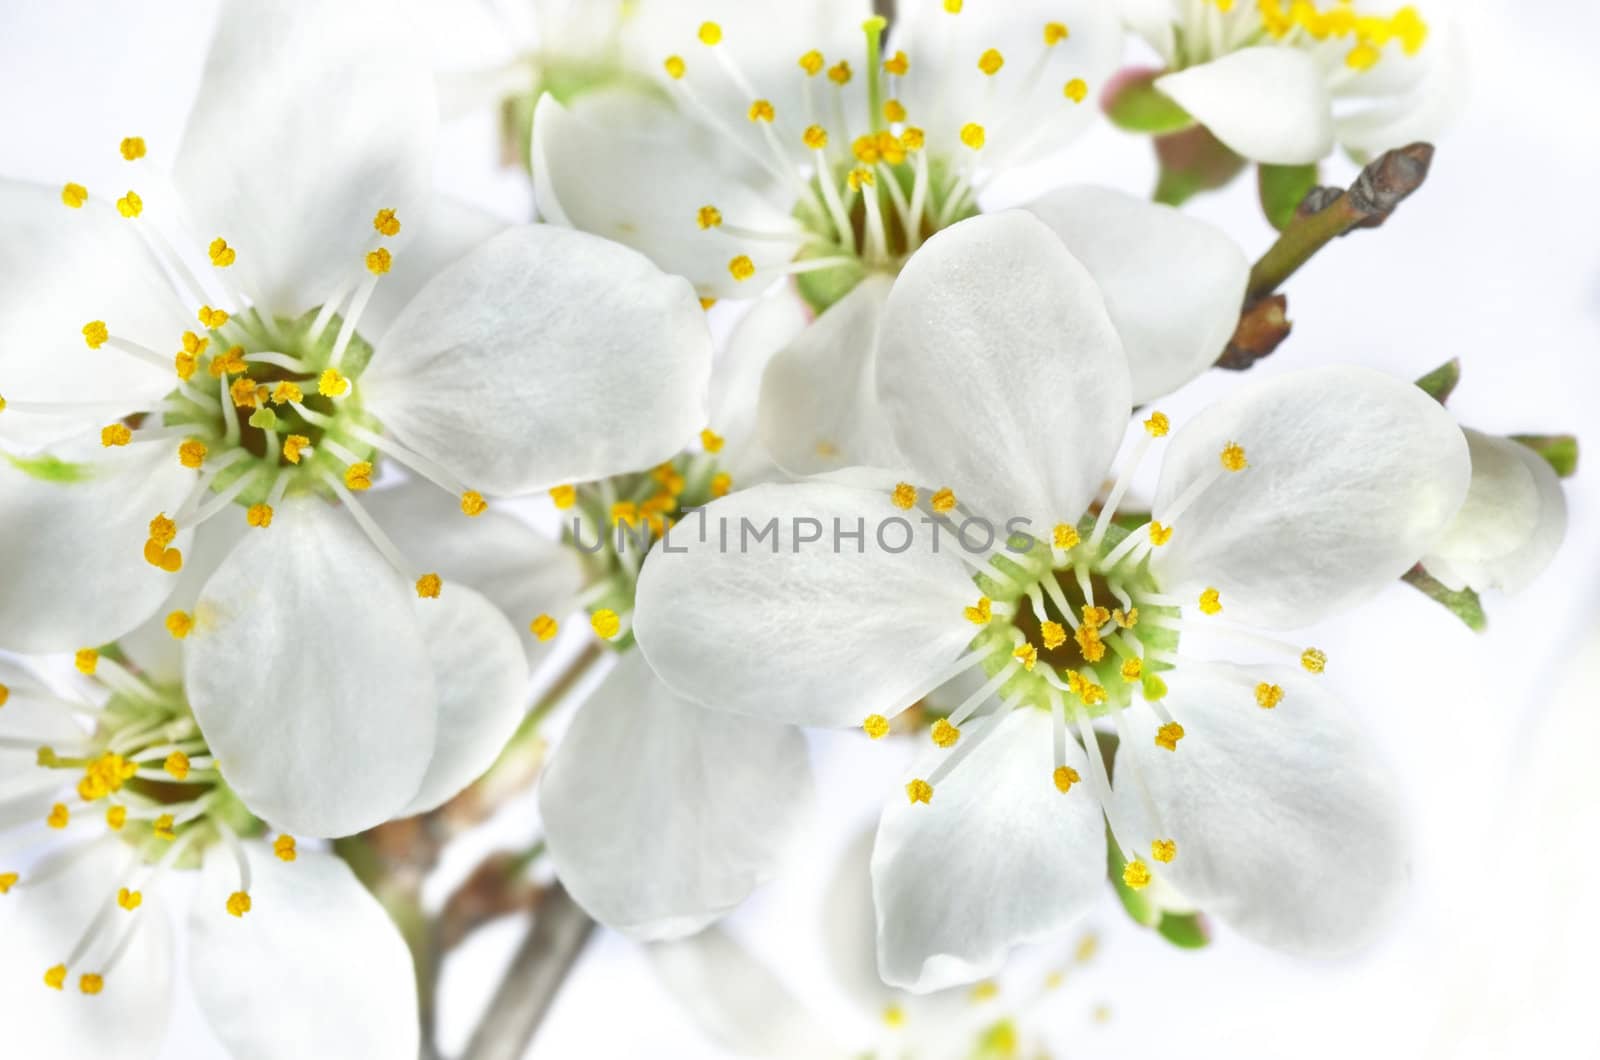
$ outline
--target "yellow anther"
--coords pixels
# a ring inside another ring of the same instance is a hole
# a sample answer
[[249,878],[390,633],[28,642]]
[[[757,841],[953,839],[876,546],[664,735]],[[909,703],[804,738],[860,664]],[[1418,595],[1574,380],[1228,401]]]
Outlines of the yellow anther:
[[10,694],[10,690],[8,686],[0,682],[0,708],[3,708],[9,700]]
[[950,14],[960,14],[963,9],[963,0],[943,0],[943,6],[945,11]]
[[721,452],[725,444],[725,438],[709,428],[700,431],[700,438],[703,449],[708,453],[716,454]]
[[15,872],[7,872],[5,873],[0,873],[0,895],[8,894],[12,888],[16,885],[20,878],[19,874]]
[[1319,675],[1325,671],[1327,656],[1323,651],[1315,648],[1308,648],[1301,655],[1301,664],[1306,671]]
[[1091,663],[1097,663],[1103,659],[1107,650],[1096,627],[1088,624],[1083,624],[1074,632],[1075,639],[1085,660]]
[[1125,865],[1122,876],[1124,884],[1133,890],[1140,890],[1148,886],[1152,878],[1150,871],[1146,865],[1140,860],[1135,860]]
[[881,739],[890,732],[890,724],[887,718],[879,714],[871,714],[862,723],[863,731],[873,740]]
[[828,73],[829,79],[838,85],[842,86],[849,83],[854,75],[852,69],[847,61],[841,61],[829,68]]
[[985,981],[974,985],[969,992],[969,1000],[975,1003],[982,1003],[998,997],[1000,992],[998,985],[992,981]]
[[990,48],[981,55],[978,62],[978,67],[985,75],[994,76],[1003,68],[1005,61],[1003,54],[997,49]]
[[1081,781],[1080,775],[1074,768],[1063,765],[1055,769],[1053,773],[1053,781],[1058,791],[1064,794],[1068,793],[1073,786]]
[[1167,415],[1156,410],[1150,417],[1143,422],[1144,430],[1153,438],[1165,437],[1170,431],[1171,424]]
[[164,761],[163,768],[168,774],[180,781],[187,779],[191,770],[191,763],[187,755],[180,751],[174,751]]
[[1093,934],[1088,934],[1081,940],[1076,948],[1074,956],[1077,963],[1082,964],[1087,963],[1095,957],[1099,948],[1099,938]]
[[557,510],[569,510],[575,505],[577,498],[577,492],[575,487],[571,485],[560,485],[549,490],[549,495]]
[[95,649],[85,648],[76,652],[74,662],[75,668],[84,675],[93,675],[96,671],[100,654]]
[[739,282],[746,282],[756,274],[756,267],[751,258],[745,255],[739,255],[729,261],[728,270],[733,279]]
[[1098,629],[1111,620],[1111,614],[1109,610],[1103,607],[1088,604],[1084,604],[1081,609],[1081,615],[1084,623]]
[[173,814],[162,814],[153,822],[152,831],[154,837],[166,842],[171,842],[176,839],[175,820]]
[[1136,657],[1130,657],[1121,663],[1120,672],[1124,681],[1128,683],[1139,683],[1142,678],[1142,660]]
[[720,227],[723,223],[723,216],[718,208],[713,205],[706,205],[697,210],[697,222],[700,229],[705,230]]
[[88,192],[84,186],[69,181],[62,187],[61,200],[68,208],[79,209],[87,202]]
[[127,809],[123,806],[112,806],[107,810],[105,818],[107,826],[113,831],[120,831],[125,826],[127,818]]
[[639,507],[637,503],[632,501],[619,501],[612,505],[610,511],[610,518],[613,526],[622,525],[633,525],[639,523]]
[[919,151],[924,148],[926,141],[926,135],[923,129],[916,127],[910,127],[903,131],[900,138],[903,147],[907,152]]
[[723,32],[721,27],[717,22],[707,21],[700,26],[698,32],[698,38],[703,45],[710,46],[716,46],[723,40]]
[[1158,839],[1152,841],[1151,848],[1152,857],[1157,861],[1167,865],[1173,862],[1177,853],[1177,849],[1175,841],[1171,839]]
[[1063,90],[1063,96],[1075,103],[1083,103],[1088,94],[1088,85],[1082,78],[1074,78],[1065,83]]
[[181,551],[176,549],[166,549],[161,555],[157,566],[166,573],[177,573],[183,568],[183,555]]
[[821,150],[826,148],[829,141],[828,134],[825,129],[818,125],[811,125],[804,131],[802,139],[806,147],[813,150]]
[[236,408],[256,408],[261,401],[256,382],[247,376],[239,376],[231,385],[229,391],[231,399]]
[[383,208],[378,211],[373,220],[373,228],[382,235],[388,237],[397,236],[401,230],[402,226],[395,210],[391,208]]
[[57,991],[62,990],[68,970],[65,965],[59,964],[48,969],[44,975],[44,981],[46,986]]
[[240,346],[234,346],[220,354],[214,356],[208,366],[208,372],[212,379],[220,379],[226,376],[245,373],[248,369],[248,363],[245,359],[244,349]]
[[1045,44],[1049,47],[1054,47],[1069,37],[1069,29],[1065,24],[1051,21],[1044,26],[1043,35]]
[[58,830],[65,829],[70,822],[70,812],[65,804],[55,803],[52,807],[46,819],[46,823],[50,828]]
[[919,778],[913,780],[906,785],[906,790],[909,801],[913,804],[920,803],[929,804],[933,795],[933,788],[927,781]]
[[947,749],[953,746],[960,740],[961,730],[946,719],[942,718],[935,722],[930,734],[934,743],[941,748]]
[[1052,537],[1053,548],[1063,550],[1069,550],[1076,547],[1080,542],[1079,534],[1073,526],[1065,523],[1055,525]]
[[986,597],[980,597],[976,605],[965,607],[964,615],[968,621],[980,626],[985,625],[992,619],[992,601]]
[[165,628],[175,640],[184,640],[194,628],[194,618],[188,613],[181,610],[170,612],[164,622]]
[[852,191],[860,191],[863,186],[869,187],[874,186],[876,181],[874,173],[870,170],[863,167],[858,167],[850,171],[847,177],[847,183]]
[[875,165],[882,157],[879,151],[877,138],[872,135],[863,135],[855,140],[852,144],[852,153],[856,159],[864,165]]
[[461,496],[460,507],[464,515],[474,518],[482,515],[488,508],[488,504],[482,494],[474,490],[468,490]]
[[1229,442],[1220,453],[1220,462],[1224,469],[1230,472],[1238,472],[1248,468],[1248,464],[1244,448],[1238,444]]
[[894,55],[884,61],[883,66],[884,72],[893,76],[904,77],[909,71],[909,59],[904,51],[897,51]]
[[1218,615],[1224,610],[1220,600],[1220,592],[1214,587],[1209,587],[1202,592],[1198,602],[1200,610],[1207,615]]
[[591,625],[595,634],[604,640],[610,640],[619,634],[621,627],[621,619],[614,610],[602,609],[593,613],[591,617]]
[[1185,736],[1183,727],[1175,721],[1161,725],[1155,737],[1155,744],[1163,749],[1176,752],[1178,742]]
[[119,423],[105,426],[100,433],[102,447],[120,447],[128,445],[132,439],[132,430],[123,424]]
[[158,545],[163,548],[172,543],[177,534],[177,524],[164,515],[160,514],[149,522],[148,531],[150,539]]
[[265,529],[271,526],[274,515],[274,509],[269,505],[261,503],[250,506],[247,510],[247,524],[252,528]]
[[367,461],[360,461],[349,466],[344,473],[344,482],[346,487],[354,491],[368,491],[372,486],[373,465]]
[[541,613],[530,624],[530,631],[540,642],[547,642],[553,639],[559,632],[559,624],[555,618],[546,613]]
[[808,77],[813,77],[821,73],[825,65],[825,59],[822,52],[814,49],[804,53],[797,62]]
[[311,441],[308,436],[298,435],[289,435],[284,441],[282,447],[283,458],[289,463],[295,465],[299,464],[304,453],[311,448]]
[[318,391],[321,396],[335,398],[345,395],[350,390],[350,381],[335,368],[329,367],[320,374],[318,382]]
[[733,480],[730,474],[725,472],[720,472],[713,476],[710,485],[710,493],[713,498],[720,498],[728,495],[732,490]]
[[748,121],[772,123],[775,119],[775,108],[769,100],[759,99],[751,103],[747,113]]
[[1041,623],[1041,636],[1046,650],[1052,650],[1064,644],[1067,639],[1067,634],[1064,626],[1051,620]]
[[443,582],[440,576],[436,573],[428,573],[418,578],[415,587],[418,597],[424,599],[437,599],[441,594]]
[[1361,42],[1348,52],[1345,58],[1345,63],[1348,68],[1358,71],[1364,71],[1369,70],[1377,64],[1381,58],[1381,51],[1368,42]]
[[126,218],[137,218],[142,214],[143,204],[141,197],[135,191],[129,190],[125,195],[116,201],[116,207],[120,215]]
[[1263,709],[1273,709],[1281,703],[1285,695],[1284,691],[1280,686],[1261,681],[1255,688],[1255,696],[1257,704]]
[[886,1026],[897,1028],[903,1026],[905,1022],[905,1012],[901,1006],[891,1003],[884,1007],[882,1014],[882,1020]]
[[83,326],[82,331],[86,344],[92,349],[97,349],[104,345],[109,339],[109,332],[105,321],[95,320]]
[[1157,547],[1163,546],[1170,541],[1174,531],[1172,527],[1166,526],[1156,520],[1149,525],[1148,533],[1151,544]]
[[891,495],[891,501],[896,508],[907,511],[911,510],[916,505],[917,495],[917,489],[907,482],[901,482],[896,485]]
[[960,138],[963,144],[972,150],[977,151],[984,147],[986,142],[986,129],[979,123],[967,123],[960,129]]
[[897,123],[903,122],[907,119],[908,113],[904,105],[898,99],[888,99],[883,106],[883,115],[886,122]]
[[365,255],[365,264],[368,271],[376,276],[381,276],[389,273],[393,266],[393,256],[387,248],[381,247]]
[[147,150],[146,143],[142,137],[133,136],[122,139],[119,146],[121,156],[128,161],[135,161],[146,156]]
[[304,401],[304,392],[298,384],[290,381],[280,381],[273,390],[271,398],[272,403],[281,405]]
[[1138,608],[1134,607],[1127,610],[1118,609],[1113,612],[1112,617],[1117,626],[1124,629],[1133,629],[1137,624],[1139,615]]
[[198,320],[205,327],[213,330],[224,326],[231,317],[226,311],[208,306],[203,306],[197,313]]
[[686,64],[681,57],[674,55],[668,57],[664,62],[664,68],[669,77],[675,80],[681,80],[686,74]]
[[235,918],[241,918],[252,910],[252,901],[248,893],[243,891],[236,891],[229,896],[226,903],[226,911]]
[[955,494],[947,487],[936,492],[931,499],[930,504],[934,511],[941,514],[945,514],[955,509],[958,503]]
[[131,891],[126,887],[119,889],[117,897],[118,904],[123,909],[130,912],[138,908],[142,903],[142,893],[135,890]]
[[203,464],[208,454],[208,447],[201,441],[194,439],[190,439],[180,443],[178,450],[179,459],[182,466],[192,469],[199,469]]
[[296,840],[292,835],[282,834],[275,839],[273,849],[275,856],[280,860],[286,863],[293,863],[298,857]]
[[87,973],[80,976],[79,986],[82,994],[89,996],[99,995],[102,991],[104,986],[103,977],[99,974]]
[[1024,669],[1030,672],[1035,668],[1038,658],[1037,648],[1030,642],[1025,642],[1013,651],[1012,655],[1022,662]]
[[237,258],[236,250],[230,247],[224,238],[219,237],[210,242],[208,249],[208,255],[213,266],[220,268],[225,268],[234,264]]

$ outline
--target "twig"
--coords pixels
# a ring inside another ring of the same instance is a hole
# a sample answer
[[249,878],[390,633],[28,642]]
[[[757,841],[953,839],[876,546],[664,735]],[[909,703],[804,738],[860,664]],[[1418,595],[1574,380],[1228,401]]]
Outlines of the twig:
[[463,1055],[465,1060],[520,1060],[596,925],[558,883],[544,893],[534,915],[534,922]]

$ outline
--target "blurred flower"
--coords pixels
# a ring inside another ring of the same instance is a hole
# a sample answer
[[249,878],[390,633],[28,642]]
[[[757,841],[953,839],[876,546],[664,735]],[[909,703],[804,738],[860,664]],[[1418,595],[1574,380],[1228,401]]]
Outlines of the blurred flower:
[[[120,147],[139,187],[108,204],[72,182],[59,191],[12,183],[0,186],[5,311],[0,317],[0,436],[7,444],[1,469],[0,646],[35,652],[106,643],[145,621],[173,591],[190,551],[205,551],[227,512],[252,532],[196,593],[186,665],[189,701],[240,792],[288,826],[335,835],[376,824],[408,806],[426,776],[439,707],[452,693],[434,685],[432,637],[498,619],[466,592],[452,606],[436,569],[399,551],[358,500],[392,464],[444,488],[467,517],[483,513],[486,494],[514,494],[651,466],[680,449],[683,436],[702,425],[711,343],[693,292],[631,250],[565,229],[523,225],[487,239],[483,222],[442,212],[425,221],[436,113],[431,78],[412,61],[383,4],[226,3],[171,186],[147,168],[145,141],[131,136]],[[306,781],[326,777],[349,797],[320,804]],[[197,266],[178,247],[206,251]]]
[[1236,153],[1262,163],[1293,165],[1316,163],[1330,154],[1336,143],[1362,158],[1435,136],[1451,121],[1464,102],[1465,59],[1447,13],[1440,4],[1400,5],[1382,0],[1121,0],[1125,22],[1159,53],[1168,70],[1153,85]]
[[[1394,581],[1434,543],[1462,503],[1470,477],[1465,442],[1449,414],[1417,387],[1353,367],[1308,371],[1251,385],[1203,413],[1171,440],[1150,518],[1113,521],[1140,459],[1171,423],[1153,412],[1098,514],[1091,506],[1121,441],[1132,402],[1128,363],[1096,285],[1043,223],[1016,213],[968,221],[934,238],[905,269],[885,307],[876,392],[912,482],[861,469],[805,484],[755,487],[710,505],[700,532],[670,538],[641,574],[635,630],[648,660],[673,689],[731,713],[809,725],[862,725],[876,739],[896,714],[959,674],[982,667],[989,681],[931,730],[935,746],[882,818],[874,860],[881,967],[887,982],[921,992],[981,977],[999,966],[1009,945],[1050,935],[1075,920],[1095,897],[1105,861],[1104,811],[1133,889],[1156,883],[1261,942],[1294,951],[1333,952],[1359,945],[1381,924],[1405,874],[1403,837],[1389,778],[1351,714],[1313,684],[1327,656],[1238,626],[1293,630],[1355,606]],[[1178,647],[1193,632],[1298,662],[1298,667],[1206,663]],[[1109,720],[1120,738],[1112,789],[1092,724]]]

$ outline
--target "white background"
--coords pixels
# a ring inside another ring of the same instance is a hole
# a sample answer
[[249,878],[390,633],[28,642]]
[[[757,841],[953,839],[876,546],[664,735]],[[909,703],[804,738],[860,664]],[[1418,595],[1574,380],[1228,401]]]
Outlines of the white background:
[[[1519,599],[1488,598],[1492,631],[1477,638],[1412,590],[1398,585],[1356,618],[1314,633],[1335,662],[1329,674],[1370,727],[1372,749],[1400,767],[1417,832],[1409,903],[1388,942],[1358,959],[1326,965],[1285,959],[1220,932],[1215,945],[1200,954],[1178,952],[1127,923],[1110,895],[1094,919],[1101,955],[1051,998],[1058,1054],[1076,1057],[1260,1057],[1600,1055],[1600,1039],[1581,992],[1597,934],[1588,906],[1600,844],[1591,810],[1600,791],[1590,759],[1600,733],[1600,644],[1584,634],[1600,619],[1600,490],[1592,473],[1570,481],[1571,535],[1551,571]],[[1288,285],[1296,333],[1259,373],[1351,360],[1413,378],[1450,357],[1461,357],[1466,377],[1451,406],[1464,422],[1489,432],[1570,431],[1598,447],[1593,409],[1600,382],[1600,126],[1595,117],[1600,9],[1582,0],[1469,0],[1458,5],[1474,52],[1474,86],[1457,129],[1442,139],[1432,180],[1386,229],[1342,240]],[[0,173],[56,184],[101,172],[122,135],[143,134],[157,159],[175,148],[208,41],[213,5],[202,0],[142,4],[0,0]],[[899,753],[848,735],[817,738],[821,809],[788,877],[758,894],[731,924],[816,1009],[843,1027],[858,1018],[850,999],[828,979],[819,944],[822,886],[841,847],[870,824],[899,779]],[[590,947],[530,1055],[541,1058],[722,1057],[662,989],[637,946],[604,935]],[[515,220],[527,210],[527,194],[516,172],[496,172],[494,123],[487,116],[451,129],[438,167],[443,187]],[[1011,193],[1018,199],[1065,181],[1098,181],[1143,193],[1154,179],[1146,144],[1101,127]],[[447,1038],[458,1043],[517,939],[511,926],[486,932],[451,962],[443,999]],[[1247,181],[1192,206],[1256,254],[1271,242]],[[222,1055],[181,990],[168,1056],[188,1060]],[[1163,406],[1177,419],[1238,380],[1217,374]],[[506,835],[531,834],[536,825],[523,805],[499,824]]]

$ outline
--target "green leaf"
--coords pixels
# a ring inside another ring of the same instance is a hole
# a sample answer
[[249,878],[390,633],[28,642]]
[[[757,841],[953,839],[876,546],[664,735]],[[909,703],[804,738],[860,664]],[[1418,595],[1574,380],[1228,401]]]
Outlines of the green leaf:
[[1258,193],[1264,213],[1271,224],[1281,232],[1295,219],[1298,208],[1307,195],[1318,183],[1318,166],[1313,164],[1291,166],[1262,164],[1258,166]]
[[1487,622],[1479,596],[1470,588],[1458,592],[1450,590],[1426,572],[1421,566],[1416,566],[1401,579],[1453,613],[1475,633],[1486,630]]
[[1168,914],[1163,915],[1156,929],[1159,934],[1175,946],[1186,949],[1200,949],[1208,946],[1211,940],[1209,926],[1201,914]]
[[1461,380],[1461,367],[1459,359],[1454,358],[1416,380],[1416,385],[1441,404],[1445,404]]
[[1104,110],[1113,123],[1126,131],[1143,134],[1164,135],[1188,129],[1194,125],[1194,119],[1177,103],[1156,88],[1153,82],[1166,71],[1141,71],[1114,82],[1104,101]]
[[1571,478],[1576,472],[1579,459],[1579,442],[1573,435],[1512,435],[1511,439],[1532,449],[1544,458],[1561,478]]

